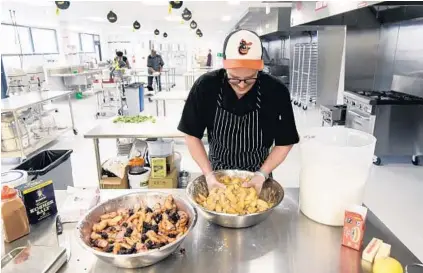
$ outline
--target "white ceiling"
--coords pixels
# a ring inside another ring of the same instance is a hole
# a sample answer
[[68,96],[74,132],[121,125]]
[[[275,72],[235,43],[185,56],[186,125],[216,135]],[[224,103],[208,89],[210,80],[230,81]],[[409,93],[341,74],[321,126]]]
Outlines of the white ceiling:
[[[249,7],[254,6],[265,6],[259,1],[238,1],[234,0],[224,1],[184,1],[182,9],[176,10],[172,10],[171,14],[168,13],[168,1],[158,0],[150,0],[146,1],[71,1],[71,5],[69,9],[60,12],[59,18],[60,22],[66,22],[72,26],[83,27],[96,27],[110,33],[126,31],[132,31],[132,23],[137,19],[141,25],[141,29],[140,33],[150,33],[156,28],[163,32],[179,34],[181,29],[188,28],[189,23],[181,24],[180,13],[186,7],[192,11],[193,17],[204,34],[210,36],[225,32],[232,28]],[[30,19],[27,17],[42,18],[58,18],[55,14],[55,6],[53,1],[17,0],[12,1],[3,1],[2,6],[4,16],[6,10],[12,9],[16,10],[19,25],[19,18],[23,18],[26,24]],[[113,24],[109,23],[106,19],[106,15],[111,10],[116,13],[118,17],[118,21]],[[226,20],[221,20],[224,16]],[[40,25],[37,21],[36,25]]]

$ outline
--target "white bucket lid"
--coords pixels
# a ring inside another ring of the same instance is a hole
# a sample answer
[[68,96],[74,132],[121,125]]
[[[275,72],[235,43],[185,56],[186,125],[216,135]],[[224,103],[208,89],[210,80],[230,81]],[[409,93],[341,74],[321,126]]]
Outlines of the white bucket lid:
[[3,172],[1,175],[1,184],[2,186],[6,185],[14,188],[19,186],[25,183],[27,183],[28,175],[26,171],[18,170],[9,170],[11,171]]

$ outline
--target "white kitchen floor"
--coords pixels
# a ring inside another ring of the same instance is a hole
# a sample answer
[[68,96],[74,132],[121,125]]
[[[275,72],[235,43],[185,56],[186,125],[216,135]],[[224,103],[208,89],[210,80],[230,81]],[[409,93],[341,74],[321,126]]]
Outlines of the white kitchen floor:
[[[423,223],[423,166],[413,166],[408,159],[403,162],[389,162],[383,166],[373,166],[371,172],[369,180],[366,187],[365,202],[370,208],[403,242],[423,262],[423,235],[422,231]],[[92,140],[82,138],[84,133],[104,120],[96,120],[94,116],[96,112],[96,100],[93,96],[80,100],[73,100],[73,106],[76,124],[79,133],[76,137],[70,132],[65,135],[48,147],[52,149],[73,149],[72,160],[74,182],[75,186],[84,187],[92,187],[97,185],[97,181],[94,150]],[[274,178],[286,187],[298,187],[300,166],[299,159],[299,147],[295,146],[284,163],[274,171]],[[318,110],[313,108],[306,111],[294,108],[298,130],[300,134],[306,129],[313,126],[320,126],[321,119]],[[187,149],[182,140],[178,140],[175,149],[181,153],[183,158],[182,168],[191,172],[199,172],[198,168],[191,158]],[[116,154],[116,140],[100,140],[100,150],[102,161]],[[182,115],[183,102],[168,102],[167,107],[167,114],[173,117]],[[69,118],[66,102],[60,102],[56,104],[65,118]],[[146,101],[145,114],[155,114],[155,104]],[[2,160],[2,172],[13,166],[13,162]],[[183,79],[178,77],[176,89],[183,89]]]

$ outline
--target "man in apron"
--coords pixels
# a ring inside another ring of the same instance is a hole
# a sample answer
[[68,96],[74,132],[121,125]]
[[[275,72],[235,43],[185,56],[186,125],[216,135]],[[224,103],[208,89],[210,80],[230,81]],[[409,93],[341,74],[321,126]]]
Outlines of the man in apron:
[[[218,182],[213,173],[214,170],[231,169],[247,170],[256,173],[250,181],[243,185],[249,187],[254,186],[259,193],[264,182],[275,168],[283,162],[294,144],[299,141],[292,108],[289,91],[281,81],[274,77],[261,71],[264,65],[262,58],[263,49],[260,38],[253,32],[246,30],[238,30],[228,35],[224,43],[224,68],[204,74],[194,84],[187,99],[179,125],[178,129],[186,134],[186,142],[192,156],[206,177],[209,188],[224,186]],[[207,129],[209,145],[208,157],[201,139]]]

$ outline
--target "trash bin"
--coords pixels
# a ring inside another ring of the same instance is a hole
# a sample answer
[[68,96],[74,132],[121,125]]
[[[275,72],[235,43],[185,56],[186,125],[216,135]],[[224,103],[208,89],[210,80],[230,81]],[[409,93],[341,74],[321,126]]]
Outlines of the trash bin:
[[73,150],[44,150],[26,160],[21,164],[14,168],[16,170],[22,170],[28,172],[28,181],[39,179],[46,181],[51,180],[53,181],[54,189],[57,190],[66,190],[68,186],[72,186],[74,185],[73,181],[72,168],[70,157]]
[[303,135],[300,144],[301,165],[300,180],[300,209],[306,216],[317,222],[328,225],[337,226],[343,226],[344,214],[346,208],[352,205],[361,205],[363,200],[364,190],[365,186],[373,160],[376,138],[369,134],[353,129],[338,127],[321,127],[319,128],[313,128]]
[[138,83],[132,83],[125,87],[125,92],[126,100],[128,108],[128,114],[131,115],[137,115],[143,111],[144,109],[144,83],[140,83],[136,82]]

